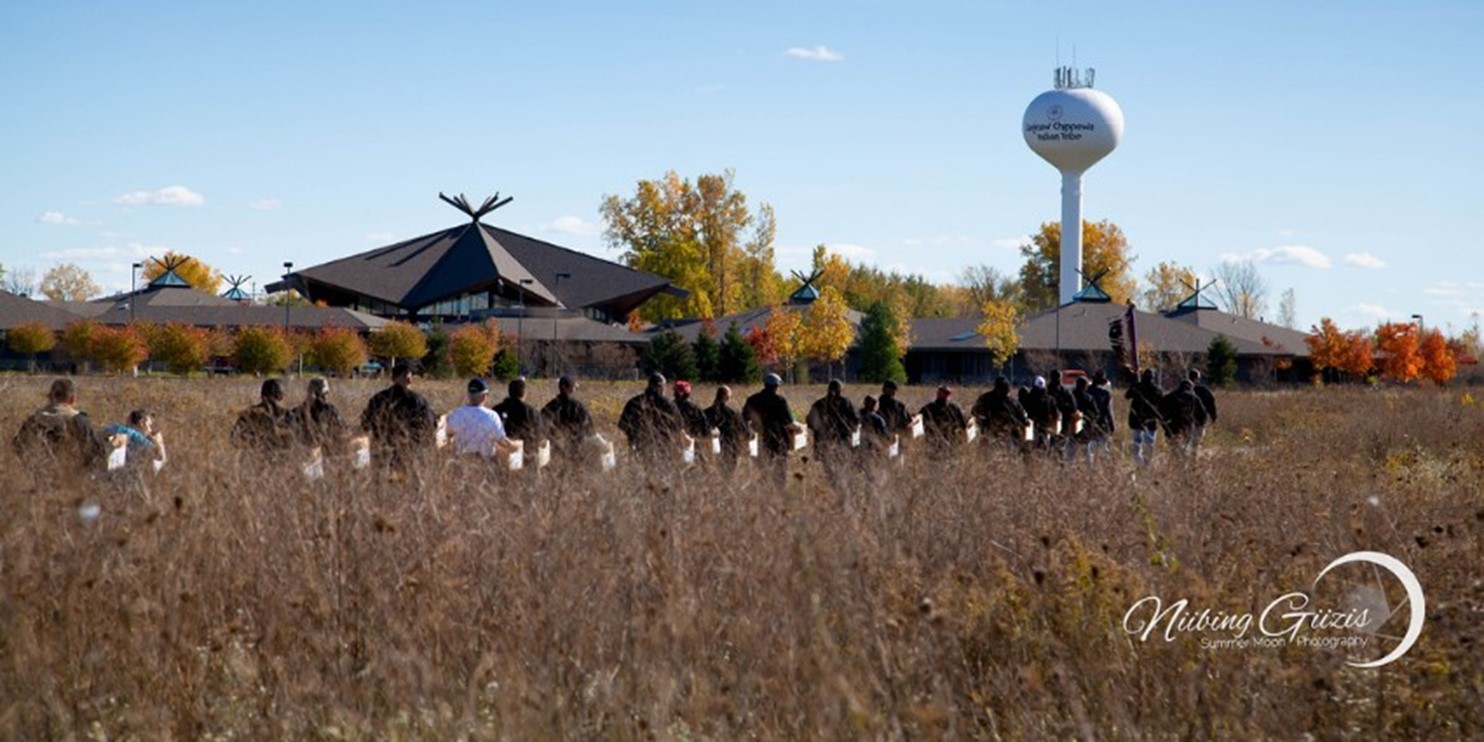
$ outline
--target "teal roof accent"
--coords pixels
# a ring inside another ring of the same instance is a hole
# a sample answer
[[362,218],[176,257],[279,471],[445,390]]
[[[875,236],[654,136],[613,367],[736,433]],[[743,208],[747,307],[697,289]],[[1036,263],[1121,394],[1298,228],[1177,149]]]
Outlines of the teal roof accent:
[[1073,297],[1073,302],[1110,303],[1112,298],[1095,283],[1089,282],[1086,286],[1076,293]]
[[249,301],[251,297],[239,287],[234,286],[223,294],[223,298],[235,301]]
[[153,288],[158,287],[171,287],[190,288],[190,284],[183,279],[173,270],[167,270],[150,282],[149,286]]
[[789,302],[795,304],[809,304],[820,298],[820,293],[810,284],[806,283],[790,295]]

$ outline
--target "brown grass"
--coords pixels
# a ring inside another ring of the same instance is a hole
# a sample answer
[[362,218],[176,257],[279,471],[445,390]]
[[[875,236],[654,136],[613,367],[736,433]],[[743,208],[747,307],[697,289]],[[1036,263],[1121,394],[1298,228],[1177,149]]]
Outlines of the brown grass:
[[[945,467],[918,460],[840,510],[815,463],[795,459],[787,492],[695,472],[678,475],[621,467],[615,475],[532,482],[445,465],[429,471],[422,490],[350,472],[307,484],[293,466],[252,467],[226,445],[233,411],[253,401],[254,381],[85,379],[82,403],[98,423],[117,421],[139,404],[157,410],[173,461],[143,488],[57,491],[35,486],[7,450],[0,507],[0,734],[10,739],[84,736],[391,737],[1074,737],[1479,737],[1484,667],[1477,645],[1484,602],[1484,411],[1446,392],[1341,390],[1228,394],[1206,458],[1189,468],[1167,460],[1132,482],[1126,458],[1096,471],[972,455]],[[1310,650],[1204,651],[1191,642],[1136,644],[1119,627],[1131,601],[1154,592],[1247,611],[1309,582],[1334,557],[1360,548],[1389,552],[1414,568],[1429,595],[1429,618],[1420,643],[1402,660],[1376,671],[1348,668],[1339,653]],[[47,378],[0,377],[0,431],[8,435],[44,395]],[[590,383],[582,391],[610,438],[622,399],[636,387]],[[376,386],[344,382],[334,392],[343,412],[356,416]],[[440,409],[458,404],[457,384],[421,384]],[[103,517],[84,525],[75,511],[85,497],[103,503]],[[820,390],[789,389],[797,414]],[[543,403],[555,390],[536,382],[530,398]],[[909,389],[908,404],[925,403],[930,390]]]

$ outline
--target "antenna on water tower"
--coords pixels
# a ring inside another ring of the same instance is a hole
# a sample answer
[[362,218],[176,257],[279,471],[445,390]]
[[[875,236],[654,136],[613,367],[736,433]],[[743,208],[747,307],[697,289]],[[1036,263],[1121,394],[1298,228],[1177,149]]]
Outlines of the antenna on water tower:
[[1059,284],[1059,304],[1070,303],[1081,289],[1082,248],[1081,181],[1083,173],[1115,149],[1121,139],[1124,127],[1123,113],[1113,97],[1092,88],[1095,71],[1089,68],[1084,76],[1078,68],[1058,66],[1055,75],[1055,89],[1039,94],[1029,105],[1023,117],[1023,135],[1029,147],[1061,172],[1062,184]]

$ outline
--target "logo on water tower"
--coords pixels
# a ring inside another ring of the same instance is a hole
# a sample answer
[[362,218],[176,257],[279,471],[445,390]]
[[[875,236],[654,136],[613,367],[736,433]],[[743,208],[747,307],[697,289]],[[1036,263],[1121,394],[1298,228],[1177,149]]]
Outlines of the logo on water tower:
[[1063,116],[1063,109],[1058,103],[1047,108],[1046,113],[1048,120],[1053,121],[1057,121]]

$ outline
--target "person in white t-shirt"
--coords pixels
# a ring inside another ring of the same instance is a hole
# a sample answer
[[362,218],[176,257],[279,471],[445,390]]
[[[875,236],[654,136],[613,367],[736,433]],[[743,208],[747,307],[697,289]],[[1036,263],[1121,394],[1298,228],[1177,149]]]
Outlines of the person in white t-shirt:
[[454,449],[458,454],[476,454],[486,457],[493,457],[497,451],[511,451],[514,447],[507,438],[503,424],[498,413],[485,406],[489,391],[487,384],[482,379],[474,378],[468,384],[467,404],[449,413],[446,420],[447,433],[451,436]]

